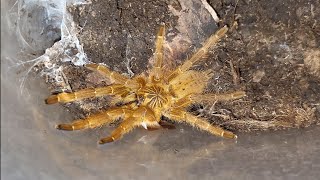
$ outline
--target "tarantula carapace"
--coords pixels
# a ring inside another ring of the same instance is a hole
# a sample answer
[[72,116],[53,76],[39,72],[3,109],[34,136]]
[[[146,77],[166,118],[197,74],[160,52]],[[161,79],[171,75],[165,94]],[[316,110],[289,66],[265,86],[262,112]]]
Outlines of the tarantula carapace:
[[65,103],[92,97],[107,96],[112,96],[119,99],[122,103],[119,105],[115,105],[109,109],[97,114],[91,115],[84,119],[77,120],[69,124],[60,124],[56,126],[57,129],[74,131],[82,129],[99,127],[105,124],[111,123],[117,119],[121,118],[122,120],[119,126],[113,131],[109,137],[102,138],[99,142],[101,144],[112,142],[119,139],[125,134],[132,130],[136,127],[141,126],[147,129],[156,129],[161,127],[161,117],[164,116],[174,121],[186,123],[215,135],[227,138],[237,138],[237,136],[231,132],[211,124],[203,118],[195,116],[185,109],[193,103],[206,103],[237,99],[245,95],[245,91],[238,91],[230,93],[216,94],[212,93],[206,94],[203,91],[209,79],[212,75],[211,71],[201,71],[189,70],[193,65],[202,60],[209,50],[229,29],[225,26],[212,35],[196,53],[182,64],[173,70],[168,70],[165,65],[163,59],[163,47],[165,35],[165,25],[162,24],[156,38],[156,47],[154,57],[154,63],[152,68],[147,75],[143,74],[130,78],[117,72],[111,70],[105,66],[100,64],[87,64],[86,67],[99,72],[110,79],[113,83],[108,86],[89,89],[85,89],[70,93],[63,92],[55,95],[51,95],[46,101],[47,105],[59,102]]

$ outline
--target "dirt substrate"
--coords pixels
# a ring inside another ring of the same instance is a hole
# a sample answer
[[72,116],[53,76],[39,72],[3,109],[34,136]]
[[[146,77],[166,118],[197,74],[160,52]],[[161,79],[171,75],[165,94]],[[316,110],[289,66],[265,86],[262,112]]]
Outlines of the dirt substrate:
[[[199,69],[208,68],[213,69],[215,73],[208,86],[208,91],[220,93],[241,89],[246,91],[247,97],[231,102],[218,102],[213,105],[196,105],[190,109],[200,115],[205,117],[214,124],[218,124],[230,130],[241,131],[276,129],[281,129],[293,127],[304,127],[314,124],[320,124],[320,8],[320,2],[312,0],[285,0],[281,1],[275,0],[241,0],[237,2],[233,0],[209,0],[208,2],[216,11],[221,20],[219,26],[227,25],[233,28],[209,56],[205,62],[205,66],[194,67]],[[178,34],[176,27],[179,18],[169,10],[168,5],[178,11],[182,10],[179,1],[118,0],[116,1],[94,1],[89,5],[84,5],[68,8],[79,28],[79,38],[90,61],[97,63],[104,63],[114,70],[129,75],[138,74],[147,70],[149,58],[152,56],[154,47],[154,38],[160,23],[165,21],[169,31],[167,37],[171,34]],[[67,65],[64,71],[72,90],[105,85],[109,82],[103,79],[96,74],[83,68]],[[64,105],[78,118],[82,118],[91,113],[107,108],[109,98],[99,98]],[[193,53],[189,51],[189,55]]]

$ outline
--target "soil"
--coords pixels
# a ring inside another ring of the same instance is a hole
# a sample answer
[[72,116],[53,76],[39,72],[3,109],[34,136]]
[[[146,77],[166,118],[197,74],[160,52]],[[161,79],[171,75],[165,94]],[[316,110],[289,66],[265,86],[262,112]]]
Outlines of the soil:
[[[315,124],[320,124],[320,11],[320,2],[312,0],[285,0],[281,1],[273,0],[264,1],[254,0],[207,0],[217,13],[221,20],[218,24],[219,28],[225,25],[232,27],[229,33],[219,44],[213,53],[209,54],[204,66],[194,67],[198,69],[213,69],[215,73],[209,84],[207,91],[220,93],[233,91],[241,89],[247,92],[247,97],[231,102],[218,102],[213,105],[196,105],[190,110],[207,118],[210,122],[217,124],[234,131],[273,130],[297,127],[305,127]],[[166,22],[168,29],[168,34],[179,34],[177,27],[178,18],[168,7],[172,7],[177,11],[181,11],[180,1],[158,0],[118,0],[116,1],[94,1],[88,5],[73,6],[68,8],[79,28],[79,38],[90,60],[95,63],[105,63],[112,69],[130,76],[141,73],[147,70],[149,61],[153,54],[155,36],[161,22]],[[72,89],[76,90],[88,87],[95,87],[109,84],[108,80],[103,79],[98,75],[83,68],[68,65],[64,72]],[[101,98],[68,104],[64,105],[79,118],[108,107],[109,98]],[[187,56],[193,53],[188,51]],[[176,63],[182,63],[178,59]]]

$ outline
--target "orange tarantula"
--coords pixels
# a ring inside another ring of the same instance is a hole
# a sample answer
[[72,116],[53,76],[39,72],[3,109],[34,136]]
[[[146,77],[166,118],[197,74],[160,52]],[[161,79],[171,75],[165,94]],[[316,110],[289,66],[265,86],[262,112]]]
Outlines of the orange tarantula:
[[231,132],[210,124],[209,122],[186,111],[186,108],[192,104],[200,102],[207,103],[218,101],[223,101],[237,99],[245,96],[245,91],[238,91],[230,93],[216,94],[212,93],[204,94],[203,91],[210,77],[212,76],[211,71],[195,71],[190,69],[193,65],[203,59],[203,57],[216,42],[225,35],[228,30],[226,26],[217,31],[215,34],[211,35],[201,48],[189,59],[179,66],[174,70],[169,70],[164,66],[163,55],[163,46],[165,35],[165,25],[162,24],[156,38],[156,45],[153,68],[147,74],[143,74],[130,78],[111,70],[105,66],[100,64],[86,64],[87,68],[97,71],[103,75],[108,77],[113,83],[108,86],[89,89],[85,89],[69,93],[64,92],[51,96],[46,99],[46,104],[51,104],[59,102],[65,103],[92,97],[109,96],[120,98],[122,104],[111,108],[97,114],[91,115],[84,119],[77,120],[69,124],[60,124],[56,126],[57,129],[70,131],[98,127],[110,123],[121,117],[122,121],[118,127],[112,132],[110,136],[100,139],[99,143],[102,144],[112,142],[122,138],[122,136],[132,130],[136,127],[141,126],[147,129],[156,129],[161,127],[161,117],[164,116],[174,121],[186,123],[215,135],[227,138],[237,138],[237,136]]

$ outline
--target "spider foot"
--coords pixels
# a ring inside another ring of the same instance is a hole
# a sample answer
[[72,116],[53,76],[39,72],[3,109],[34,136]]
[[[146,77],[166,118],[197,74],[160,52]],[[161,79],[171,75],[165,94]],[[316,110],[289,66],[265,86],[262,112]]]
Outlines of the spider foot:
[[74,126],[67,124],[59,124],[55,126],[56,129],[70,131],[76,130],[74,128]]
[[52,95],[48,97],[45,101],[46,104],[54,104],[59,102],[59,99],[57,95]]
[[232,139],[237,139],[238,138],[237,135],[236,135],[233,133],[229,131],[222,131],[221,136],[222,137]]
[[147,128],[148,131],[152,131],[162,129],[176,129],[176,127],[172,124],[168,122],[161,120],[157,125],[153,125],[153,126],[148,125]]
[[99,144],[102,144],[114,142],[116,139],[114,137],[110,136],[110,137],[103,138],[98,141]]

